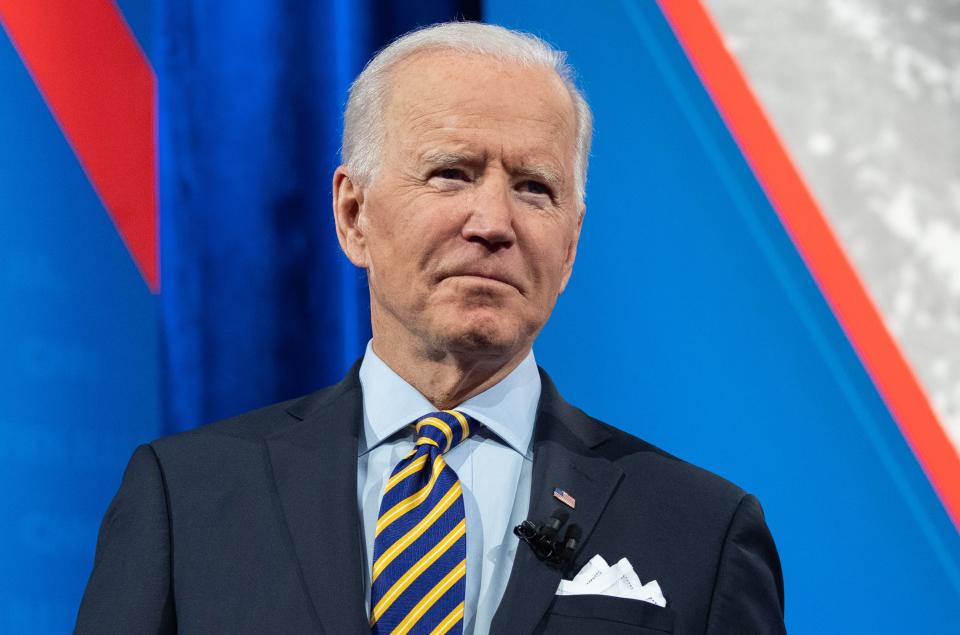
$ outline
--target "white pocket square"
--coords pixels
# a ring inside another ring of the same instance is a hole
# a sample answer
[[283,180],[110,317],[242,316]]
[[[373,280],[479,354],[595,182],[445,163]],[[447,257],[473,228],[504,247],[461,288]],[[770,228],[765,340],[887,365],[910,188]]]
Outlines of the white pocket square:
[[622,557],[615,565],[611,566],[598,554],[585,564],[572,580],[561,580],[555,595],[577,595],[592,594],[640,600],[662,607],[666,607],[666,601],[656,580],[643,584],[627,559]]

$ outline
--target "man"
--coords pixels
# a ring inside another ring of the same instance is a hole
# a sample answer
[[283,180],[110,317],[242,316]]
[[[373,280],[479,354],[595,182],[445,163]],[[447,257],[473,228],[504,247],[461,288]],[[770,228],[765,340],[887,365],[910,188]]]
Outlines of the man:
[[[78,616],[78,631],[303,632],[783,633],[782,582],[779,561],[757,500],[723,479],[691,466],[566,404],[534,360],[531,346],[570,277],[582,221],[591,115],[559,53],[534,38],[485,24],[443,24],[405,36],[376,56],[353,85],[345,116],[344,163],[333,176],[333,208],[340,244],[351,261],[368,272],[373,338],[363,359],[340,384],[319,392],[138,448],[102,525],[95,566]],[[596,555],[611,563],[624,580],[600,588],[571,577],[607,566]],[[559,524],[556,536],[543,529],[522,545],[511,529],[528,517],[536,525]],[[663,591],[640,600],[620,588],[642,582]]]

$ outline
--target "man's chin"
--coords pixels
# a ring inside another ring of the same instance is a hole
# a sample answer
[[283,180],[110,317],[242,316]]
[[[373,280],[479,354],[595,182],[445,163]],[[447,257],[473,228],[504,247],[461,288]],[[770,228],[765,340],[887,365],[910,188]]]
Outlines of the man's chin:
[[509,357],[528,344],[518,334],[518,329],[490,321],[472,320],[453,325],[444,330],[438,343],[441,347],[452,353],[477,355],[487,357]]

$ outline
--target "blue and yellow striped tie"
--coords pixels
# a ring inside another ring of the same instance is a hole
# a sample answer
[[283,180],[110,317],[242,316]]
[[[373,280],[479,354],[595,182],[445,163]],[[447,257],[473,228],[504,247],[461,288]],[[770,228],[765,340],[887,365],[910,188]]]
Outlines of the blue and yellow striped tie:
[[443,455],[469,436],[480,424],[454,409],[429,414],[416,421],[417,440],[415,449],[399,462],[385,486],[375,533],[374,556],[371,578],[371,628],[373,633],[384,634],[422,633],[427,634],[462,633],[465,590],[466,555],[466,524],[461,484],[454,470],[445,463]]

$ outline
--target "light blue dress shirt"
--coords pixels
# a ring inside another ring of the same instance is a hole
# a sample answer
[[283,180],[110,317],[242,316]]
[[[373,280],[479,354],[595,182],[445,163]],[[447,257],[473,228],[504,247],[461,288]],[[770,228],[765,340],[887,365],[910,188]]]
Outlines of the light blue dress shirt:
[[[532,351],[505,379],[457,407],[483,424],[479,431],[443,456],[456,473],[462,485],[467,527],[467,562],[464,613],[464,634],[486,634],[506,587],[518,541],[511,530],[526,517],[529,500],[532,466],[532,435],[541,382]],[[364,432],[359,441],[358,476],[358,495],[366,560],[363,564],[366,608],[369,616],[370,588],[370,563],[373,557],[374,535],[383,487],[398,462],[413,448],[415,439],[411,423],[435,409],[426,398],[385,364],[368,344],[359,374],[363,394]]]

